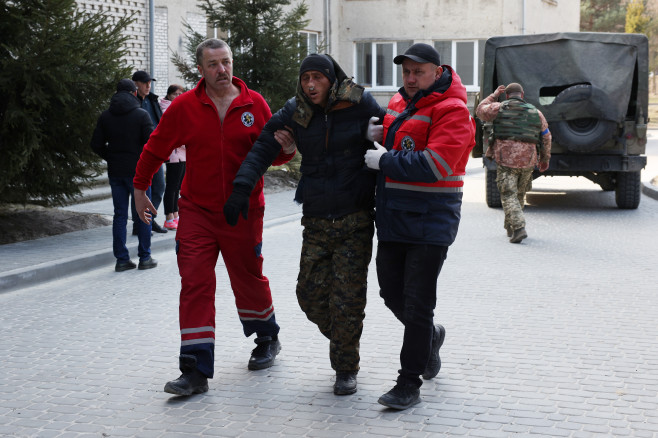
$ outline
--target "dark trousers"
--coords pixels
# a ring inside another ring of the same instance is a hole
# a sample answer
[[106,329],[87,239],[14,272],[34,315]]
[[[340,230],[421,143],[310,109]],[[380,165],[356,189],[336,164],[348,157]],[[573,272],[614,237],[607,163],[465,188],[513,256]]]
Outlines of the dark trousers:
[[442,246],[379,241],[376,259],[376,263],[381,296],[387,306],[404,326],[403,344],[400,355],[401,368],[399,372],[398,383],[405,384],[411,383],[418,387],[423,384],[419,376],[423,373],[429,360],[434,327],[433,319],[436,302],[437,279],[447,254],[448,247]]
[[[133,177],[109,177],[114,209],[113,226],[113,251],[114,255],[118,261],[127,261],[130,259],[129,252],[126,246],[128,211],[131,199],[134,197],[133,181]],[[146,260],[150,257],[151,235],[151,226],[137,219],[138,233],[138,255],[140,261]],[[150,198],[150,187],[146,193]]]
[[178,211],[178,201],[180,189],[185,170],[185,162],[177,162],[175,163],[166,163],[166,182],[163,200],[165,215],[171,214]]
[[[165,174],[164,163],[153,176],[151,190],[152,188],[152,202],[156,210],[158,209],[162,201],[164,195],[165,189]],[[157,214],[157,210],[155,213]]]

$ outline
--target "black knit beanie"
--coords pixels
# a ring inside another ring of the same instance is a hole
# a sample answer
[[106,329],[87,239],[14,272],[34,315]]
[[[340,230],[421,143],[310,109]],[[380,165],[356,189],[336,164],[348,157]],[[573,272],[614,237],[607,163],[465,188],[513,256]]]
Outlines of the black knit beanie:
[[301,76],[304,72],[311,71],[319,71],[328,78],[331,84],[335,83],[336,78],[333,63],[328,57],[320,54],[310,54],[301,62],[299,74]]

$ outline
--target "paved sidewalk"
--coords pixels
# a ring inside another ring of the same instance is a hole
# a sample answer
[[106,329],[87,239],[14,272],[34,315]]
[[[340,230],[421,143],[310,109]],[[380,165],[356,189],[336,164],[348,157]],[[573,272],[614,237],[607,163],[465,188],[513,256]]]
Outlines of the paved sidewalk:
[[[112,225],[0,246],[0,292],[13,290],[87,271],[107,264],[109,269],[116,263],[112,251]],[[299,219],[301,215],[301,207],[294,202],[294,190],[266,194],[265,228],[284,222]],[[100,200],[68,206],[63,209],[79,212],[95,213],[112,217],[113,207],[111,197]],[[170,231],[165,234],[153,233],[151,248],[156,260],[158,252],[174,250],[175,232]],[[133,259],[137,259],[137,237],[129,234],[127,245]]]

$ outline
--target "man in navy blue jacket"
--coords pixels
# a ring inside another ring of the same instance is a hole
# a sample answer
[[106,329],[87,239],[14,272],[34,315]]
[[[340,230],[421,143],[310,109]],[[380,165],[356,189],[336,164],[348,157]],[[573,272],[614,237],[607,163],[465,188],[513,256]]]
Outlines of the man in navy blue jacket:
[[374,203],[375,173],[366,168],[363,157],[366,150],[373,145],[372,139],[382,140],[383,128],[374,126],[374,119],[383,119],[384,111],[362,87],[352,82],[333,59],[327,55],[311,54],[301,64],[296,96],[288,101],[269,121],[236,175],[233,192],[223,210],[230,225],[238,222],[240,212],[246,217],[250,192],[281,149],[281,144],[287,144],[285,137],[292,136],[302,157],[301,177],[294,200],[303,205],[303,240],[296,294],[300,306],[307,316],[330,341],[329,348],[331,366],[337,372],[333,391],[337,396],[356,392],[359,364],[359,345],[365,313],[368,265],[371,259],[374,230]]

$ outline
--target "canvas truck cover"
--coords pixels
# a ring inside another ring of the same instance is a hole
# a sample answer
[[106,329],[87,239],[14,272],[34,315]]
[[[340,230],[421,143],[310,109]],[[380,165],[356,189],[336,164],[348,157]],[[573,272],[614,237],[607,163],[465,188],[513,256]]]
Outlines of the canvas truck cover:
[[[526,100],[540,109],[548,121],[575,120],[589,117],[621,123],[630,115],[639,123],[646,123],[648,103],[648,41],[645,35],[635,34],[584,33],[556,33],[531,35],[494,37],[487,40],[485,47],[483,77],[481,95],[486,96],[493,92],[499,84],[522,83]],[[558,92],[574,84],[591,84],[591,96],[578,102],[552,104],[549,96],[555,96]]]

